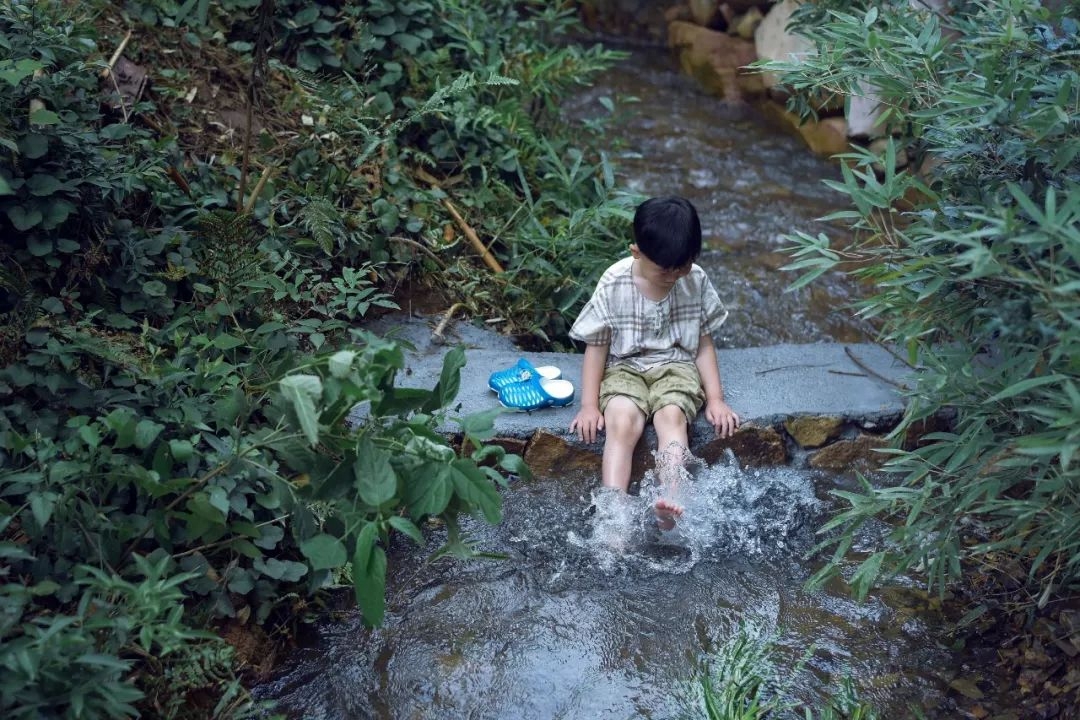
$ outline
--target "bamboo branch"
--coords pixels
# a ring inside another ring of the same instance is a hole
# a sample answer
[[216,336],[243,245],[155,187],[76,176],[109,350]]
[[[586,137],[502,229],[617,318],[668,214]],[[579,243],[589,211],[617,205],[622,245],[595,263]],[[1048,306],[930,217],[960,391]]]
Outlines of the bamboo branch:
[[263,171],[243,209],[243,213],[251,213],[256,202],[271,174],[275,167],[269,164]]
[[473,228],[464,220],[455,207],[449,200],[444,198],[441,202],[448,210],[455,221],[462,230],[473,247],[490,269],[497,273],[503,273],[504,269],[498,261],[490,252],[480,239]]
[[132,37],[133,30],[129,29],[109,60],[105,68],[99,74],[104,80],[110,77],[112,69],[120,57]]

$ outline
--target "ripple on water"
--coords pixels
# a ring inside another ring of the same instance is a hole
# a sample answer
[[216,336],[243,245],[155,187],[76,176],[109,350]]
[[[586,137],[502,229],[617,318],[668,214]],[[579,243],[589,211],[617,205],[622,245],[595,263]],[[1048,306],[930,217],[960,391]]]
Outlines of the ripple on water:
[[322,626],[317,648],[302,651],[276,681],[257,692],[311,718],[573,718],[678,717],[684,702],[679,691],[700,659],[717,651],[745,622],[776,639],[781,672],[808,658],[811,671],[796,679],[791,692],[810,699],[821,689],[822,678],[849,673],[875,681],[869,695],[884,706],[936,691],[919,664],[941,665],[940,652],[927,638],[933,629],[875,599],[860,605],[842,593],[808,593],[801,587],[808,571],[801,565],[820,509],[814,490],[815,475],[788,468],[743,470],[733,458],[712,467],[693,460],[673,496],[686,510],[673,531],[658,531],[651,505],[658,493],[651,470],[637,496],[596,489],[597,478],[582,476],[550,477],[515,482],[504,495],[504,521],[496,527],[470,518],[462,527],[479,549],[507,556],[502,560],[424,562],[445,538],[434,532],[427,548],[394,553],[386,626],[376,631],[364,629],[356,616]]

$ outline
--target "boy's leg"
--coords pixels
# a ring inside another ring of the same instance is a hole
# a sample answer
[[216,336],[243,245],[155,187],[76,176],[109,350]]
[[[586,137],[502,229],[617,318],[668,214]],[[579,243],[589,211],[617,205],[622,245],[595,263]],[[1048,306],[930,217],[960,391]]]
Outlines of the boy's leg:
[[653,422],[658,440],[658,463],[656,471],[661,488],[661,495],[656,501],[655,510],[660,528],[667,530],[674,526],[674,520],[683,514],[683,507],[672,498],[664,496],[675,491],[688,450],[688,424],[684,410],[677,405],[667,405],[658,409],[653,416]]
[[677,442],[684,448],[688,448],[688,428],[687,417],[683,409],[677,405],[667,405],[656,410],[653,416],[653,422],[658,440],[658,450],[665,451],[672,442]]
[[602,485],[626,492],[630,481],[633,453],[645,426],[646,416],[629,397],[618,395],[609,399],[604,410],[605,436],[602,465]]

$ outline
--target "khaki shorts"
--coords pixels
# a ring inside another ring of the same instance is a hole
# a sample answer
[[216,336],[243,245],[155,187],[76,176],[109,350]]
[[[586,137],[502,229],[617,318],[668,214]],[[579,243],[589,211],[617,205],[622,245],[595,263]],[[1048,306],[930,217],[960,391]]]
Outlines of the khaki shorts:
[[664,364],[643,372],[625,365],[617,365],[607,368],[602,379],[599,396],[599,408],[603,413],[611,398],[622,395],[630,399],[649,419],[659,408],[674,404],[682,410],[691,424],[704,403],[704,394],[699,373],[694,364],[678,362]]

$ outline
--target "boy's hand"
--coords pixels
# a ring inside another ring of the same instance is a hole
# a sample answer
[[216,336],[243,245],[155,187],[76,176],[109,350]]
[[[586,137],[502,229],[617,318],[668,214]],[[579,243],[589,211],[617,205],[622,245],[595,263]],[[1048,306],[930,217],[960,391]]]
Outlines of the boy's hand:
[[582,406],[571,423],[569,429],[571,433],[576,432],[581,440],[587,443],[593,443],[597,438],[598,432],[604,428],[604,417],[597,407]]
[[714,428],[718,437],[723,438],[732,436],[740,423],[740,417],[723,400],[713,400],[706,403],[705,414],[706,418]]

